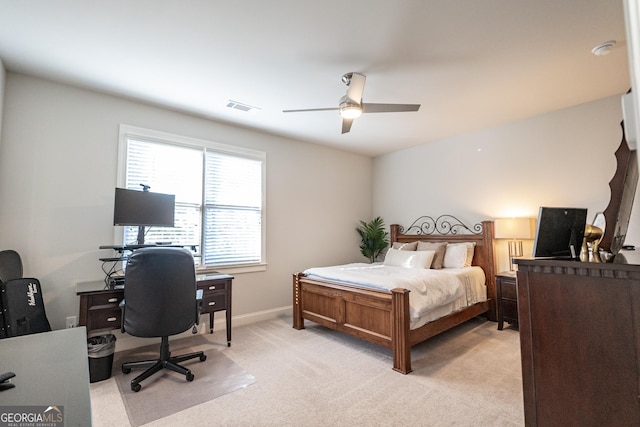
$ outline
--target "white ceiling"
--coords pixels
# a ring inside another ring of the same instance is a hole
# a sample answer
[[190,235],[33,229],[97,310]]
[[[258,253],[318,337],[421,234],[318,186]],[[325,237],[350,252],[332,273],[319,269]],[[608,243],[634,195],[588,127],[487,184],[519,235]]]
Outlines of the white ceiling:
[[[100,90],[235,124],[374,156],[626,92],[630,86],[622,0],[306,0],[118,0],[102,1],[70,0],[0,0],[0,56],[7,70]],[[340,80],[344,73],[353,71],[367,75],[363,98],[365,102],[422,104],[419,112],[366,114],[354,122],[351,132],[342,136],[339,114],[335,111],[284,114],[281,110],[336,106],[347,88]],[[593,47],[612,38],[618,43],[608,56],[596,57],[590,53]],[[229,99],[260,108],[248,113],[226,107]]]

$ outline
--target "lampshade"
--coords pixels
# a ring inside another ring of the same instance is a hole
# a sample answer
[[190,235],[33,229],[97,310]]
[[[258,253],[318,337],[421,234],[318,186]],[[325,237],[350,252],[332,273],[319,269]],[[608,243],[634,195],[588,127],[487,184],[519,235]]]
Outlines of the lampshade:
[[495,220],[495,239],[534,239],[535,222],[534,218],[499,218]]

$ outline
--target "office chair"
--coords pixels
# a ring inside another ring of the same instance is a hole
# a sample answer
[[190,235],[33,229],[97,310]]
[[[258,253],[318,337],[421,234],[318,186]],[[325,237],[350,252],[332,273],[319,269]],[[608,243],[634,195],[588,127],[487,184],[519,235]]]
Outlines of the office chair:
[[51,327],[46,315],[40,282],[35,278],[23,278],[23,267],[20,255],[15,250],[2,250],[0,254],[0,338],[10,337],[51,331]]
[[187,249],[171,247],[153,247],[136,250],[129,258],[125,272],[124,299],[121,303],[122,315],[121,331],[137,337],[161,337],[160,354],[158,359],[122,363],[122,373],[129,374],[133,368],[147,369],[131,381],[131,391],[138,392],[141,388],[140,382],[165,368],[185,375],[187,381],[193,381],[194,377],[190,370],[180,365],[181,362],[195,358],[205,361],[206,357],[202,351],[179,356],[171,357],[168,337],[188,330],[198,322],[201,299],[197,297],[194,260],[192,254]]

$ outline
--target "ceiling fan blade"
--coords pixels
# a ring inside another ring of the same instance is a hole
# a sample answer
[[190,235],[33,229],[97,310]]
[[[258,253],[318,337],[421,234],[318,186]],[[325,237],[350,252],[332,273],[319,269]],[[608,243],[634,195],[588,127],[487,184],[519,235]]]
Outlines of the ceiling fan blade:
[[344,118],[342,120],[342,134],[348,133],[349,132],[352,125],[354,119],[350,119]]
[[363,91],[366,79],[364,75],[356,73],[351,73],[350,82],[348,86],[348,90],[346,96],[353,101],[359,104],[362,102]]
[[283,113],[298,112],[306,112],[325,111],[335,111],[340,109],[336,107],[328,107],[326,108],[304,109],[287,110],[283,110]]
[[392,112],[403,112],[418,111],[421,105],[422,104],[392,104],[370,103],[362,103],[363,113],[369,113]]

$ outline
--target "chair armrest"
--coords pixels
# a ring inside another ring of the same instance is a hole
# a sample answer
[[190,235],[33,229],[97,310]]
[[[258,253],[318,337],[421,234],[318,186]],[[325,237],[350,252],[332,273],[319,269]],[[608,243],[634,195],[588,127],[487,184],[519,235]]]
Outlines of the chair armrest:
[[119,306],[121,310],[121,332],[124,333],[125,333],[124,322],[125,316],[125,312],[126,306],[124,298],[119,304]]
[[196,323],[198,326],[199,322],[200,314],[202,309],[203,303],[203,290],[201,289],[197,289],[196,292],[196,302],[197,300],[196,309]]

